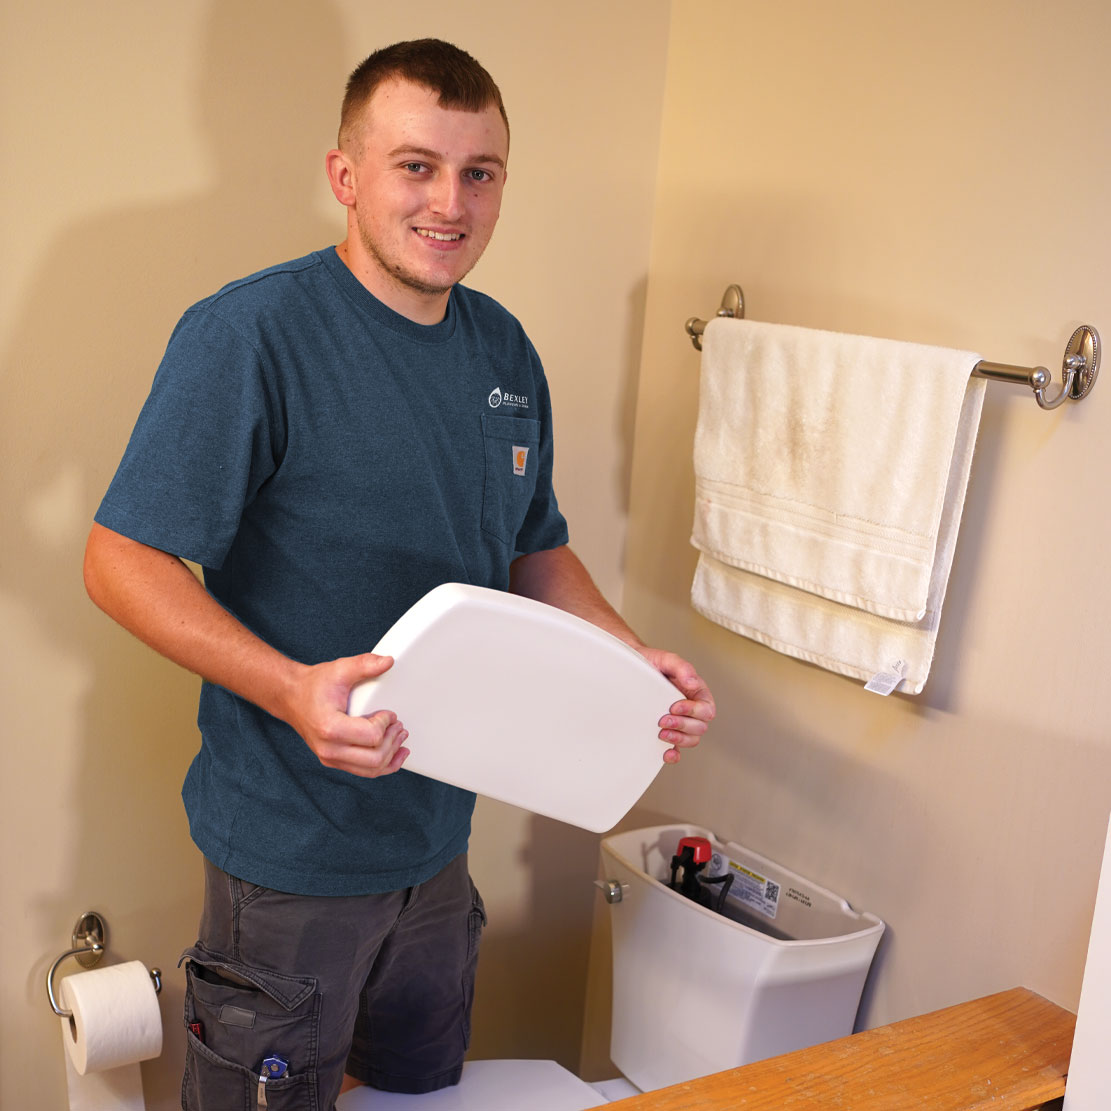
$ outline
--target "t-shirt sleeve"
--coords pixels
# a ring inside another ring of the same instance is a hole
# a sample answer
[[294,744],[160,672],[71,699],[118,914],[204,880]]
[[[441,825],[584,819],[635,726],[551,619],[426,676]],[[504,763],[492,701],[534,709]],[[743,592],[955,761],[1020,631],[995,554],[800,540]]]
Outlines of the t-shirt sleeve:
[[237,532],[243,509],[276,466],[276,414],[271,412],[262,359],[255,346],[209,309],[195,308],[186,313],[174,331],[121,462],[95,517],[98,523],[135,540],[212,568],[220,567]]
[[535,369],[538,414],[540,423],[539,464],[536,487],[516,540],[515,549],[520,554],[553,549],[568,543],[568,529],[566,521],[559,509],[553,481],[554,455],[554,439],[553,418],[548,384],[538,357],[529,344],[530,353]]

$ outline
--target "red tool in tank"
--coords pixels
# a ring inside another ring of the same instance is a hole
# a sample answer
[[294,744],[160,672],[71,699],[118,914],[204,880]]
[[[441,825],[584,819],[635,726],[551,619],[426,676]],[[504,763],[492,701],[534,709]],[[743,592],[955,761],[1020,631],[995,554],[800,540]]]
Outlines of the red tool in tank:
[[[720,912],[734,876],[729,872],[713,877],[705,877],[700,874],[713,857],[712,844],[708,838],[697,836],[684,836],[679,841],[676,852],[671,861],[671,879],[668,886],[694,902]],[[709,885],[720,886],[716,899],[705,889]],[[677,874],[681,868],[683,872],[677,883]]]

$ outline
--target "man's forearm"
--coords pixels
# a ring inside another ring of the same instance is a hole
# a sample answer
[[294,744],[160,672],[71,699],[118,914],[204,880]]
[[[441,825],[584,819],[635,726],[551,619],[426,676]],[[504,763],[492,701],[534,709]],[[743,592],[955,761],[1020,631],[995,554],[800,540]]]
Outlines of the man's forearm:
[[288,690],[299,665],[261,640],[218,604],[179,558],[94,524],[86,549],[84,569],[86,587],[92,600],[107,614],[157,652],[202,677],[236,692],[275,716],[282,716]]
[[645,647],[642,642],[601,594],[585,567],[567,545],[562,547],[520,556],[510,567],[510,591],[557,607],[591,622],[635,648]]

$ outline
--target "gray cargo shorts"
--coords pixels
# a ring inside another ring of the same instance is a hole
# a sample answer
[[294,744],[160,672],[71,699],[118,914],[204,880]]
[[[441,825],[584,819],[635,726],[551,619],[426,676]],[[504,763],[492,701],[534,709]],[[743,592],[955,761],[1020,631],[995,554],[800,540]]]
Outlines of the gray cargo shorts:
[[206,860],[206,893],[198,943],[185,952],[187,1050],[181,1105],[188,1111],[251,1111],[259,1105],[259,1079],[264,1059],[280,1057],[279,1075],[265,1082],[265,1105],[272,1111],[332,1111],[345,1071],[377,1088],[414,1094],[457,1084],[470,1034],[470,1015],[479,938],[486,919],[482,901],[469,876],[464,853],[422,885],[384,894],[344,897],[297,896],[260,887],[226,874]]

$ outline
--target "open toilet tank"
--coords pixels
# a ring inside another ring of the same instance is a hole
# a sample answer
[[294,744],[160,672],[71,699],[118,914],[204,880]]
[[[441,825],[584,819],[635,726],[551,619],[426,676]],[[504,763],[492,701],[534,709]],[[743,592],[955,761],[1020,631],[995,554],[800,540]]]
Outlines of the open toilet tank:
[[[465,1062],[459,1085],[415,1096],[359,1088],[341,1095],[336,1107],[345,1111],[581,1111],[632,1094],[626,1080],[645,1092],[851,1033],[863,985],[884,926],[874,915],[856,912],[840,897],[736,843],[720,843],[706,830],[683,824],[623,832],[602,841],[602,857],[613,930],[613,1013],[610,1054],[624,1077],[589,1085],[553,1061],[484,1060]],[[681,837],[709,839],[714,853],[706,874],[724,870],[734,877],[719,914],[668,888],[672,859]]]
[[[851,1034],[868,970],[885,926],[874,914],[854,911],[844,899],[738,844],[718,842],[708,830],[671,824],[613,835],[602,842],[603,869],[609,884],[613,938],[613,1007],[611,1057],[624,1076],[644,1092]],[[682,837],[708,838],[714,854],[705,875],[728,873],[734,877],[720,914],[670,890],[671,860]]]

